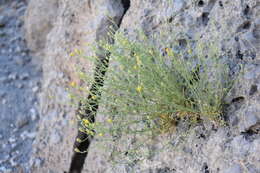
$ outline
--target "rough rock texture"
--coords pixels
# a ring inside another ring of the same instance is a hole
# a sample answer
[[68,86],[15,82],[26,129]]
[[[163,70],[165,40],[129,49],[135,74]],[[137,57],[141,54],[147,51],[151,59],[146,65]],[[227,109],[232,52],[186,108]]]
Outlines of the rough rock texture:
[[[130,165],[113,165],[108,161],[113,160],[108,153],[101,151],[92,144],[85,166],[85,172],[144,172],[164,173],[179,172],[205,172],[238,173],[246,172],[255,173],[260,172],[260,136],[259,132],[260,116],[260,95],[259,91],[260,67],[260,35],[260,3],[256,0],[243,1],[239,0],[169,0],[131,0],[131,6],[124,16],[120,28],[128,33],[130,37],[133,37],[135,29],[143,29],[148,36],[161,31],[171,31],[179,44],[180,49],[185,49],[185,44],[188,40],[208,40],[217,39],[223,52],[228,53],[228,59],[234,72],[238,71],[237,62],[245,64],[245,72],[241,74],[227,100],[231,104],[227,111],[227,119],[229,126],[216,128],[209,124],[197,126],[187,135],[185,143],[178,145],[178,133],[158,138],[150,147],[154,150],[160,148],[161,142],[166,139],[172,141],[172,146],[160,152],[141,162],[135,162]],[[78,64],[87,71],[94,69],[92,65],[69,56],[70,52],[75,48],[83,49],[86,54],[93,53],[85,43],[92,44],[99,35],[101,28],[107,28],[106,15],[116,18],[122,16],[122,8],[117,0],[78,0],[74,1],[64,0],[55,5],[46,1],[36,0],[32,2],[27,12],[27,36],[29,44],[33,50],[42,50],[44,54],[44,72],[43,91],[41,97],[41,111],[40,132],[37,139],[35,156],[43,160],[42,164],[35,168],[34,172],[59,172],[68,170],[76,127],[76,123],[70,125],[69,120],[73,119],[74,108],[67,105],[70,101],[66,89],[68,82],[75,81],[79,83],[76,76],[74,64]],[[55,20],[50,17],[47,21],[51,23],[43,33],[39,33],[46,25],[45,16],[40,16],[36,18],[32,15],[42,2],[42,7],[46,6],[51,16],[56,13]],[[42,36],[34,39],[37,34]],[[37,24],[37,28],[32,27]]]
[[[76,82],[78,85],[80,81],[77,79],[76,68],[80,68],[86,71],[91,72],[93,65],[69,55],[76,49],[80,49],[90,56],[90,45],[103,34],[105,34],[106,27],[110,23],[109,18],[113,18],[118,20],[122,17],[123,9],[121,3],[113,0],[103,0],[98,2],[94,2],[86,0],[78,0],[76,1],[64,0],[55,5],[46,1],[33,2],[29,7],[27,13],[27,38],[32,50],[39,51],[43,59],[43,68],[44,78],[41,97],[41,117],[39,129],[39,133],[37,137],[36,150],[35,157],[39,158],[43,161],[41,165],[36,165],[32,172],[60,172],[69,170],[74,141],[76,136],[77,124],[75,121],[74,113],[75,109],[71,106],[71,101],[69,97],[69,93],[66,88],[68,88],[70,82]],[[52,14],[56,13],[56,21],[51,18],[49,22],[53,24],[46,26],[46,16],[35,18],[33,14],[39,6],[41,6],[40,11],[44,6]],[[41,37],[33,38],[42,32]],[[35,24],[39,26],[34,28]],[[43,3],[42,6],[38,3]]]
[[36,127],[38,120],[38,105],[37,94],[40,89],[41,69],[40,62],[29,54],[29,49],[27,48],[26,41],[24,37],[23,26],[23,18],[27,5],[23,0],[11,1],[4,1],[0,0],[0,172],[8,173],[9,172],[28,171],[30,166],[29,159],[31,155],[32,148],[32,144],[35,138],[37,130]]
[[27,12],[26,13],[26,19],[31,19],[29,20],[25,20],[26,34],[28,42],[28,45],[33,52],[38,53],[44,51],[41,49],[44,49],[47,36],[47,35],[53,27],[55,21],[57,16],[58,2],[57,0],[39,0],[37,1],[30,1]]

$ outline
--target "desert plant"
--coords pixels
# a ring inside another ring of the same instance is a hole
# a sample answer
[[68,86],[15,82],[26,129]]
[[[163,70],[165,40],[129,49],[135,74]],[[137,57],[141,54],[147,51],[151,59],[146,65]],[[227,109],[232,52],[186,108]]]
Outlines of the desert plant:
[[[165,133],[172,132],[180,121],[186,121],[190,124],[195,124],[199,122],[208,121],[218,124],[222,123],[223,105],[223,100],[232,85],[232,81],[228,80],[229,72],[228,66],[221,59],[215,44],[209,44],[205,45],[197,43],[195,48],[194,45],[188,44],[186,49],[182,51],[175,50],[171,44],[163,43],[163,41],[158,44],[153,43],[143,34],[139,34],[137,40],[130,40],[122,32],[117,32],[114,36],[114,44],[108,44],[104,42],[99,43],[97,51],[103,50],[99,54],[106,55],[108,65],[100,62],[101,60],[97,56],[87,57],[102,65],[100,67],[100,71],[107,71],[105,80],[100,74],[100,81],[104,82],[104,87],[101,88],[102,97],[94,91],[88,91],[92,96],[92,100],[97,100],[102,108],[98,110],[99,114],[104,116],[100,120],[93,122],[89,119],[79,117],[82,126],[81,130],[91,136],[98,134],[104,141],[114,141],[123,136],[127,140],[128,135],[144,136],[140,142],[135,143],[131,150],[133,153],[152,137]],[[87,82],[93,82],[94,78],[81,72],[82,79]],[[93,105],[89,102],[85,102],[86,107],[91,110]],[[85,98],[79,98],[83,103]],[[94,76],[96,81],[99,75]],[[131,153],[128,147],[128,156]],[[202,53],[207,49],[207,54]]]

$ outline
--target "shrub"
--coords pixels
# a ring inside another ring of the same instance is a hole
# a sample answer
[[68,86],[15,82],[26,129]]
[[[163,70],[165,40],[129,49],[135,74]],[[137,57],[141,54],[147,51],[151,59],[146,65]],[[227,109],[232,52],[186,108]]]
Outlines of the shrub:
[[[128,156],[135,152],[154,136],[166,133],[172,132],[180,121],[185,121],[192,125],[205,121],[210,121],[216,124],[222,123],[223,107],[223,100],[233,83],[228,79],[229,73],[228,67],[219,57],[219,52],[216,48],[215,44],[210,44],[204,45],[197,43],[196,46],[188,44],[185,50],[180,51],[175,49],[171,44],[164,43],[156,44],[148,40],[143,34],[139,34],[135,41],[129,39],[118,31],[114,36],[114,44],[99,43],[102,50],[101,54],[108,55],[104,58],[109,58],[109,67],[105,64],[101,62],[100,57],[94,56],[87,59],[94,59],[100,66],[100,71],[107,71],[104,83],[104,87],[101,88],[102,97],[95,91],[91,91],[92,99],[98,101],[101,108],[98,113],[104,116],[94,123],[89,119],[81,119],[82,130],[91,136],[97,134],[105,141],[114,141],[122,137],[127,141],[129,135],[141,136],[140,141],[131,146],[132,149],[123,149],[118,152],[128,151]],[[93,82],[94,78],[82,75],[87,82]],[[87,108],[92,109],[93,103],[85,102]],[[103,76],[97,73],[96,80],[100,77],[99,81],[103,81]],[[207,50],[207,56],[201,52]],[[84,97],[79,99],[84,101]]]

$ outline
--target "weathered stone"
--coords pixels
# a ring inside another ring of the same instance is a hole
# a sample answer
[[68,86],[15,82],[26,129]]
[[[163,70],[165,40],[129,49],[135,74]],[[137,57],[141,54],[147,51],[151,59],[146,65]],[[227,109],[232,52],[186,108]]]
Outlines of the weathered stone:
[[38,118],[38,114],[36,110],[33,108],[31,108],[30,111],[31,120],[34,121]]
[[19,78],[21,80],[27,80],[29,78],[29,74],[28,73],[24,73],[20,75]]
[[[224,0],[220,1],[212,0],[205,0],[201,1],[187,0],[166,1],[162,0],[131,0],[131,6],[124,16],[120,28],[127,33],[130,38],[134,40],[136,29],[143,29],[148,37],[155,33],[164,32],[170,32],[165,41],[175,38],[178,43],[177,50],[185,49],[185,45],[191,40],[194,44],[216,40],[223,54],[229,53],[225,60],[228,60],[233,73],[238,73],[240,67],[236,64],[242,62],[245,66],[245,73],[242,73],[226,100],[230,104],[227,115],[229,127],[221,127],[211,130],[211,124],[205,124],[187,135],[185,144],[177,132],[169,139],[175,143],[173,147],[156,153],[150,158],[139,162],[135,161],[130,166],[117,164],[112,166],[110,153],[97,148],[98,141],[94,141],[91,145],[89,154],[86,160],[85,172],[104,172],[108,173],[153,171],[152,172],[168,171],[184,173],[211,172],[243,172],[253,170],[260,170],[259,162],[260,148],[259,135],[247,133],[248,129],[260,120],[259,99],[260,73],[259,62],[259,5],[257,0],[242,1],[238,0]],[[35,172],[42,172],[68,170],[76,128],[76,124],[63,123],[65,118],[68,122],[72,119],[74,108],[64,106],[70,102],[66,88],[66,84],[72,81],[80,82],[75,71],[74,64],[91,74],[94,64],[68,56],[75,48],[81,49],[88,55],[93,53],[85,43],[91,44],[95,42],[96,38],[102,38],[107,30],[108,21],[106,15],[119,20],[123,13],[122,4],[114,0],[84,1],[52,1],[36,0],[30,2],[25,23],[28,44],[33,51],[44,56],[43,61],[44,80],[41,96],[41,117],[40,132],[36,139],[35,147],[39,148],[36,156],[44,158],[45,162]],[[156,145],[145,148],[149,151],[161,145],[160,141],[170,140],[164,136],[155,141]],[[97,115],[97,119],[102,119],[103,115]],[[113,147],[123,148],[125,144]],[[63,140],[59,140],[58,133]],[[46,142],[50,138],[51,143]],[[250,168],[246,166],[250,162]],[[252,139],[247,139],[251,135]]]
[[2,27],[6,27],[4,26],[6,25],[8,20],[7,17],[7,16],[0,15],[0,28]]
[[29,124],[29,118],[26,116],[20,115],[18,118],[17,123],[16,121],[16,126],[17,128],[21,128]]
[[30,1],[25,17],[26,37],[28,41],[28,45],[34,52],[40,51],[45,47],[45,43],[47,34],[49,33],[52,28],[54,24],[54,22],[57,16],[58,8],[59,5],[57,0],[38,0],[36,1]]
[[242,169],[240,165],[238,164],[236,164],[224,171],[224,173],[242,173]]
[[57,131],[53,131],[51,135],[50,136],[50,144],[53,145],[60,143],[62,139],[61,136]]

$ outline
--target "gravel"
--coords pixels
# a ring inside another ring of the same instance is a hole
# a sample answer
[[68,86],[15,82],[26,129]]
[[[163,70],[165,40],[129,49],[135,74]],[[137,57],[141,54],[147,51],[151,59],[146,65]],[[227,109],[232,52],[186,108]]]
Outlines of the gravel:
[[[29,53],[23,33],[23,21],[21,20],[27,7],[24,0],[18,0],[14,1],[1,1],[0,10],[0,141],[1,139],[0,148],[0,173],[17,172],[21,171],[25,173],[29,172],[28,167],[32,148],[32,144],[37,134],[36,127],[38,121],[37,94],[41,87],[40,85],[41,73],[40,62],[31,62],[32,57]],[[37,161],[38,166],[41,161]]]

